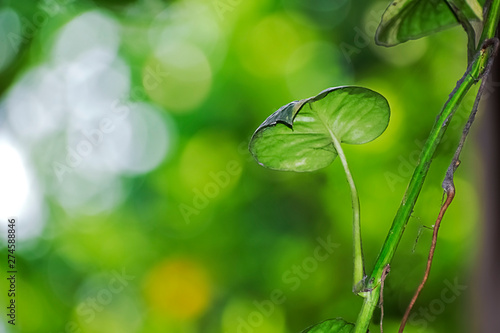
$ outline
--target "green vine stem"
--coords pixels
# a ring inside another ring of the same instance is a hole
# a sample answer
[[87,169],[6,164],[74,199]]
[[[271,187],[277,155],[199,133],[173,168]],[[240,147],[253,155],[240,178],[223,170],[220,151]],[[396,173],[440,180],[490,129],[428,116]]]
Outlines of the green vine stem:
[[480,78],[491,54],[482,48],[485,41],[494,37],[500,16],[500,0],[492,0],[485,14],[484,26],[480,40],[478,54],[452,93],[444,106],[435,123],[422,150],[419,160],[397,213],[368,280],[367,287],[371,292],[366,296],[355,326],[355,333],[367,333],[373,313],[378,304],[380,296],[381,279],[385,268],[392,260],[424,182],[434,154],[441,140],[454,113],[469,90]]

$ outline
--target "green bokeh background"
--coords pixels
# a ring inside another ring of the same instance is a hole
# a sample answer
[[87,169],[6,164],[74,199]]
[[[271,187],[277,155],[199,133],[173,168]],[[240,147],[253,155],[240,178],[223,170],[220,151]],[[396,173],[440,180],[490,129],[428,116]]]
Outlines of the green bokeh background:
[[[5,203],[1,214],[17,217],[17,326],[8,325],[4,313],[0,332],[48,332],[291,333],[334,316],[354,322],[363,300],[351,293],[352,259],[350,194],[340,162],[314,173],[300,174],[269,171],[254,162],[246,148],[251,134],[268,115],[290,101],[314,96],[327,87],[356,84],[382,93],[391,105],[391,121],[384,135],[369,144],[344,147],[360,196],[365,259],[370,270],[402,197],[419,152],[436,115],[466,68],[466,37],[459,27],[389,49],[374,45],[373,35],[387,1],[343,0],[281,0],[77,1],[59,0],[37,1],[4,1],[0,10],[0,112],[1,142],[15,150],[3,157],[1,193],[15,202],[24,198],[16,181],[26,179],[30,201],[17,211]],[[468,142],[456,180],[458,194],[443,223],[431,278],[417,304],[406,332],[470,332],[473,325],[474,292],[471,273],[477,254],[479,216],[477,179],[478,158],[473,141]],[[439,209],[442,193],[440,185],[473,98],[468,95],[439,150],[395,258],[384,291],[386,332],[394,332],[424,271],[431,231],[421,226],[432,226]],[[66,168],[60,181],[54,163],[67,164],[68,149],[76,150],[86,138],[82,133],[97,128],[102,119],[111,117],[114,127],[77,167]],[[318,245],[331,239],[336,248],[323,260],[315,258]],[[456,282],[468,288],[454,296],[446,288]],[[7,279],[1,279],[0,300],[6,306]],[[20,156],[21,169],[7,168],[11,156]],[[377,332],[378,311],[371,330]],[[1,251],[7,255],[4,236]]]

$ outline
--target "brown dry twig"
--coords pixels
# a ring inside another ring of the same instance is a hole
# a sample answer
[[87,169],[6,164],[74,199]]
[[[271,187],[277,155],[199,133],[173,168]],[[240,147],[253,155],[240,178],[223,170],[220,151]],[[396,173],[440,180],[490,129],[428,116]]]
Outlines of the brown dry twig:
[[399,333],[403,332],[411,311],[429,276],[436,247],[439,228],[443,217],[455,196],[454,174],[460,164],[460,155],[471,127],[475,119],[477,112],[480,100],[482,96],[492,64],[497,52],[499,44],[499,39],[495,37],[484,42],[481,48],[480,52],[487,52],[490,47],[492,47],[492,54],[489,59],[482,74],[478,80],[482,79],[473,107],[468,120],[463,130],[462,135],[455,153],[451,162],[447,170],[445,178],[442,185],[446,199],[441,208],[434,226],[431,246],[429,252],[426,269],[424,276],[407,308],[400,325]]
[[409,317],[411,310],[424,286],[429,276],[437,242],[438,231],[443,217],[445,213],[452,201],[455,195],[455,191],[454,188],[447,192],[446,193],[446,200],[442,206],[439,213],[438,217],[434,226],[433,233],[432,242],[428,257],[426,270],[423,278],[406,310],[405,315],[404,315],[400,326],[399,333],[403,332],[407,321]]

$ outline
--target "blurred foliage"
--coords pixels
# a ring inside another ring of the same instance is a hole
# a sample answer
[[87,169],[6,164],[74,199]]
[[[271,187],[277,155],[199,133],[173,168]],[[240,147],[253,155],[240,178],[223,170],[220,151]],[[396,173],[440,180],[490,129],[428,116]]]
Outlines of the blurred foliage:
[[[2,321],[0,332],[45,332],[294,333],[323,320],[340,316],[354,322],[363,300],[352,294],[351,211],[348,187],[339,163],[309,174],[283,173],[261,168],[246,150],[251,133],[272,112],[289,101],[309,97],[330,86],[357,84],[384,94],[391,106],[391,120],[387,131],[372,143],[344,148],[361,197],[362,230],[367,264],[370,270],[394,216],[423,143],[440,108],[466,68],[466,36],[458,27],[427,38],[386,49],[374,45],[373,36],[387,1],[193,0],[166,1],[56,0],[4,0],[0,10],[0,208],[1,217],[18,217],[18,322],[14,328]],[[443,223],[431,278],[417,304],[406,332],[467,332],[471,324],[471,284],[469,272],[474,263],[474,248],[477,243],[478,197],[474,174],[478,161],[470,144],[456,177],[458,194]],[[394,331],[423,273],[431,234],[427,228],[433,224],[441,201],[440,185],[467,114],[467,107],[461,107],[437,153],[427,181],[392,266],[385,288],[385,330]],[[453,296],[445,291],[456,282],[469,288]],[[7,281],[2,279],[0,298],[6,305]],[[472,96],[463,105],[472,106]]]

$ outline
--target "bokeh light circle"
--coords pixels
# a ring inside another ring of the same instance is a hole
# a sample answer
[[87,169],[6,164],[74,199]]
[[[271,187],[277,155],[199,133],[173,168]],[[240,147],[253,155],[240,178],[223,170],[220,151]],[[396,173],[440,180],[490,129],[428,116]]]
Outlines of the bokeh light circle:
[[53,59],[59,63],[70,62],[78,59],[81,55],[91,51],[110,50],[114,50],[105,58],[106,62],[112,62],[118,49],[120,42],[118,24],[109,16],[99,11],[91,11],[82,14],[71,21],[62,29],[53,50]]
[[329,87],[349,84],[351,80],[352,67],[345,59],[337,47],[330,43],[321,41],[319,42],[312,42],[305,44],[293,52],[287,64],[287,70],[286,81],[291,94],[297,98],[305,98],[312,96]]
[[211,301],[212,294],[210,279],[208,273],[204,267],[190,259],[184,258],[177,258],[175,259],[168,259],[161,262],[150,271],[145,281],[145,294],[149,307],[161,315],[165,315],[174,319],[181,320],[187,320],[199,317],[208,307]]
[[183,112],[192,111],[202,103],[208,95],[212,84],[212,70],[207,58],[203,52],[196,46],[190,43],[184,42],[173,42],[162,46],[157,51],[155,57],[152,57],[145,65],[143,69],[142,78],[144,89],[152,100],[170,111],[177,112]]
[[239,54],[241,62],[247,71],[258,77],[268,78],[281,76],[286,73],[286,67],[291,54],[297,50],[301,45],[311,38],[309,30],[295,24],[284,14],[272,14],[262,19],[249,29],[244,36],[239,42]]

